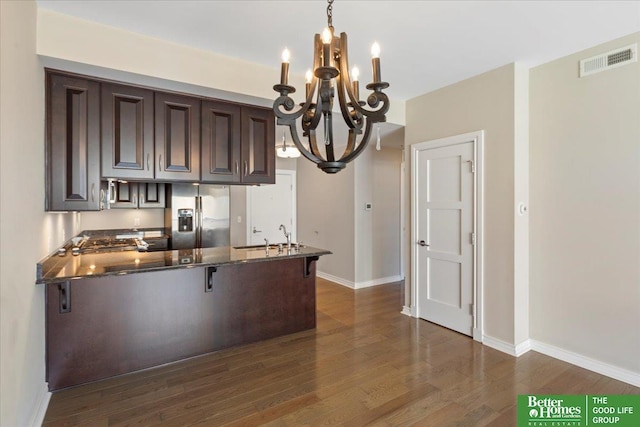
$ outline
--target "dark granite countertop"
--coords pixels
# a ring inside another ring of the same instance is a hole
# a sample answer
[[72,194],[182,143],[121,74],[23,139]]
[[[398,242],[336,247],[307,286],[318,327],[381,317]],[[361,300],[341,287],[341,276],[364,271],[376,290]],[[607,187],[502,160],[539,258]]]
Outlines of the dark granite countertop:
[[304,246],[297,250],[293,246],[289,253],[285,245],[283,252],[279,253],[277,248],[271,248],[267,255],[264,246],[250,248],[243,248],[225,247],[149,252],[128,251],[91,254],[85,254],[74,256],[69,251],[63,256],[51,255],[37,264],[37,271],[36,284],[42,284],[74,279],[157,271],[169,269],[226,265],[230,264],[273,261],[284,259],[308,257],[332,254],[327,250]]

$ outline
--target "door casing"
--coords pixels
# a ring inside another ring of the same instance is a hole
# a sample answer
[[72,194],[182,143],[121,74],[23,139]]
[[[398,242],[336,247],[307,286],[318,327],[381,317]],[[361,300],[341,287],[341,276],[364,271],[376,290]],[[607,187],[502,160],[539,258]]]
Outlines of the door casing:
[[418,216],[417,211],[417,184],[416,186],[418,152],[422,150],[440,148],[473,141],[474,153],[474,164],[475,168],[473,188],[474,199],[473,206],[473,218],[476,241],[473,251],[473,299],[475,307],[475,313],[473,313],[473,339],[481,342],[483,334],[483,221],[483,200],[484,196],[483,177],[483,164],[484,130],[473,132],[417,143],[411,145],[411,271],[411,305],[410,309],[412,317],[418,317],[418,309],[417,304],[419,291],[417,281],[417,247],[418,237],[416,233]]

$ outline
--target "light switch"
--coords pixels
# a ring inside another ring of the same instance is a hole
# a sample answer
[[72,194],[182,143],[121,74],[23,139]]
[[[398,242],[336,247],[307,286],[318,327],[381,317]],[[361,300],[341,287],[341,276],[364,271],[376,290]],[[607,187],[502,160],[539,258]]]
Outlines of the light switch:
[[242,223],[242,218],[241,216],[237,216],[237,223]]
[[371,211],[372,209],[372,203],[368,202],[366,203],[365,204],[365,211]]

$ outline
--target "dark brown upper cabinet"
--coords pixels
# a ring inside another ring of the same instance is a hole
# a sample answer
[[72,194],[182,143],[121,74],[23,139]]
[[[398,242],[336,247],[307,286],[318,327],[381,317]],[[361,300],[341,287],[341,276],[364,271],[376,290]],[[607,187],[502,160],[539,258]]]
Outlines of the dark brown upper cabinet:
[[47,72],[47,92],[46,179],[46,198],[45,203],[47,211],[90,210],[100,210],[100,125],[99,121],[100,103],[100,88],[99,83],[73,77],[58,75]]
[[114,201],[111,201],[110,208],[139,208],[143,209],[150,208],[165,208],[165,184],[137,182],[125,182],[117,181],[113,183],[112,191],[116,194],[112,195]]
[[205,100],[202,105],[202,171],[201,182],[206,183],[233,183],[252,184],[275,183],[275,146],[274,113],[269,109],[235,104],[221,101]]
[[187,181],[196,182],[200,180],[200,99],[198,98],[167,93],[155,92],[155,118],[156,180],[179,181]]
[[153,125],[154,115],[153,91],[143,88],[107,83],[102,83],[101,97],[102,109],[102,178],[140,179],[154,179],[154,129]]
[[275,120],[273,110],[266,108],[242,106],[241,129],[241,136],[242,140],[241,149],[241,154],[242,182],[250,184],[271,184],[275,183]]
[[239,183],[241,179],[240,169],[241,159],[241,109],[239,105],[205,99],[202,103],[202,165],[201,182],[206,183]]

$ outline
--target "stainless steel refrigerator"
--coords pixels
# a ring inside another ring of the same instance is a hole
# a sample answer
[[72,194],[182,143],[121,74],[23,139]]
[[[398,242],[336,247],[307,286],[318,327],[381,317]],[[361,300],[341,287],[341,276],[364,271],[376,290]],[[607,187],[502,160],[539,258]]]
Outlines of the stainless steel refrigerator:
[[175,250],[224,246],[229,246],[230,239],[229,220],[229,186],[210,185],[172,184],[168,192],[167,208],[165,210],[165,226],[171,238],[171,248]]

